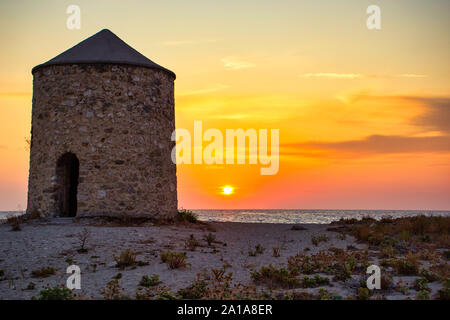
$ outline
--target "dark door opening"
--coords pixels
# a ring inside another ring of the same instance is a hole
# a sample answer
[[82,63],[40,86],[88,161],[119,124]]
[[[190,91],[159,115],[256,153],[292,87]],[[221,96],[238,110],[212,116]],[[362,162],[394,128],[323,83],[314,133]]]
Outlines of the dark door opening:
[[58,159],[56,171],[58,188],[57,193],[57,209],[59,212],[59,216],[66,217],[75,217],[77,210],[77,191],[79,171],[79,161],[74,153],[66,153]]

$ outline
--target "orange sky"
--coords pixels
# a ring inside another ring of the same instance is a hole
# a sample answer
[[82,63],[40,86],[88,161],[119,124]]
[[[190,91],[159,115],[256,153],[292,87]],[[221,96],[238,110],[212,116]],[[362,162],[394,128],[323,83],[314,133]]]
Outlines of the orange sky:
[[[224,132],[230,128],[280,129],[279,173],[262,177],[259,165],[178,165],[179,206],[186,208],[245,208],[450,209],[450,41],[450,2],[445,0],[409,1],[255,1],[242,2],[180,1],[156,4],[146,1],[76,1],[81,9],[81,30],[66,29],[66,9],[71,1],[46,1],[0,2],[0,40],[3,45],[0,54],[0,210],[25,209],[28,171],[28,151],[24,140],[29,137],[32,87],[31,67],[49,59],[103,28],[108,28],[144,55],[176,73],[176,127],[192,129],[194,120],[202,120],[204,129],[217,128]],[[382,15],[382,30],[369,31],[365,24],[367,5],[380,4]],[[236,187],[232,195],[222,195],[221,188],[226,185]]]

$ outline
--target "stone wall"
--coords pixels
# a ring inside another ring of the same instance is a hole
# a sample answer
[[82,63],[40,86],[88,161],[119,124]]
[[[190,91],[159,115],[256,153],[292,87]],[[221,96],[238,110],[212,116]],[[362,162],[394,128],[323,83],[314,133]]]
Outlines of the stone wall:
[[67,152],[75,154],[79,161],[79,181],[77,193],[77,216],[131,216],[164,217],[175,216],[177,209],[176,167],[171,160],[171,151],[174,145],[170,137],[175,128],[174,111],[174,77],[165,71],[135,66],[106,64],[90,65],[80,65],[44,66],[34,72],[33,91],[32,128],[28,198],[28,211],[37,209],[44,216],[54,216],[59,215],[57,201],[59,187],[56,166],[58,159]]

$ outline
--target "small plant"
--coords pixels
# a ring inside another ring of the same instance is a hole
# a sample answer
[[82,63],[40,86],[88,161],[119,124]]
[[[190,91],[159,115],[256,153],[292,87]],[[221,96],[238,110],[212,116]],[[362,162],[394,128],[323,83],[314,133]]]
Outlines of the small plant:
[[440,280],[440,276],[437,274],[432,272],[428,269],[422,269],[420,273],[420,277],[421,276],[426,279],[426,280],[430,282],[434,282]]
[[57,286],[53,287],[47,287],[41,290],[40,289],[38,300],[73,300],[74,297],[71,291],[67,288],[63,286]]
[[370,296],[370,292],[368,288],[360,287],[359,286],[357,294],[358,298],[358,299],[363,300],[368,300]]
[[90,236],[90,233],[88,229],[86,228],[84,228],[78,235],[77,233],[77,237],[80,242],[80,248],[76,251],[79,253],[87,253],[88,251],[86,247],[85,247],[88,240]]
[[329,237],[325,235],[321,235],[319,236],[312,236],[311,240],[314,245],[317,246],[321,243],[319,242],[325,242],[329,241]]
[[265,252],[265,248],[262,245],[258,244],[257,244],[254,249],[255,250],[249,249],[249,256],[256,256],[260,254],[263,254]]
[[111,278],[114,279],[118,280],[122,278],[122,273],[118,273]]
[[32,271],[31,274],[32,277],[37,278],[46,278],[56,273],[56,270],[52,267],[42,267],[41,269],[37,269]]
[[189,238],[185,241],[185,245],[186,249],[190,250],[191,251],[195,251],[196,247],[200,245],[199,241],[195,238],[193,234],[191,234]]
[[346,263],[344,266],[339,266],[335,265],[334,275],[334,280],[343,281],[345,282],[346,280],[350,279],[352,275],[349,267]]
[[186,260],[187,256],[184,252],[174,252],[169,250],[165,252],[161,252],[161,261],[167,264],[167,266],[171,269],[176,269],[183,268],[187,266]]
[[212,267],[211,272],[214,276],[214,279],[217,281],[221,282],[225,277],[226,268],[224,267],[223,267],[220,269],[213,268]]
[[127,250],[122,251],[119,257],[113,257],[116,262],[116,266],[120,269],[122,270],[126,268],[126,267],[135,266],[137,262],[136,263],[136,259],[137,253],[130,249],[125,249]]
[[273,254],[272,252],[273,257],[280,257],[280,247],[273,247],[272,250],[273,248]]
[[197,280],[189,286],[181,289],[177,292],[180,297],[184,299],[200,299],[204,296],[207,285],[206,281],[202,280]]
[[448,278],[443,281],[442,282],[443,288],[439,290],[437,295],[440,300],[450,300],[450,278]]
[[179,220],[184,221],[186,221],[192,223],[197,223],[198,221],[198,215],[192,211],[183,209],[178,211],[178,216]]
[[297,272],[293,270],[290,270],[283,268],[278,269],[271,264],[267,266],[262,266],[259,271],[255,270],[251,271],[251,276],[252,280],[256,283],[265,283],[271,287],[276,285],[277,286],[292,288],[298,286],[299,282],[297,278]]
[[395,289],[396,291],[401,293],[405,295],[409,295],[409,289],[400,279],[397,284]]
[[398,259],[396,260],[394,265],[397,271],[400,275],[414,275],[418,274],[419,270],[419,266],[416,259],[411,257],[408,257],[404,259]]
[[35,283],[31,282],[30,281],[25,289],[26,290],[34,290],[35,288]]
[[176,300],[179,298],[176,295],[169,291],[162,291],[156,296],[156,300]]
[[393,286],[393,282],[392,278],[388,275],[387,275],[383,272],[381,276],[380,283],[382,291],[383,290],[390,290]]
[[428,283],[427,279],[423,278],[417,278],[419,279],[415,279],[414,285],[414,289],[417,291],[430,291],[429,286],[428,288]]
[[208,244],[208,246],[211,246],[215,241],[216,243],[216,236],[214,234],[210,233],[207,233],[209,234],[203,236],[203,240],[205,240]]
[[326,289],[322,288],[320,288],[317,297],[318,300],[328,300],[332,299],[331,295],[330,294]]
[[147,287],[153,287],[158,285],[162,283],[162,281],[160,281],[159,276],[158,274],[153,274],[151,277],[144,275],[141,280],[139,284],[140,286]]
[[312,288],[323,285],[329,285],[330,281],[329,282],[329,278],[320,276],[321,275],[316,275],[313,277],[309,277],[307,276],[303,277],[302,282],[302,286],[305,288]]
[[426,290],[422,290],[417,293],[416,300],[430,300],[429,292]]
[[119,283],[118,279],[115,279],[109,282],[108,282],[106,287],[102,292],[104,296],[105,300],[120,300],[129,299],[129,297],[128,296],[123,294],[122,292],[123,290]]

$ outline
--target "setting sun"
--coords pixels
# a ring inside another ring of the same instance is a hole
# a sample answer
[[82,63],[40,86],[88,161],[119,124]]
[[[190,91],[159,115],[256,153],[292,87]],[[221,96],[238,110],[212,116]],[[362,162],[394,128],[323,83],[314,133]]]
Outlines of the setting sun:
[[223,194],[228,195],[232,194],[234,189],[233,187],[229,186],[225,186],[223,189]]

